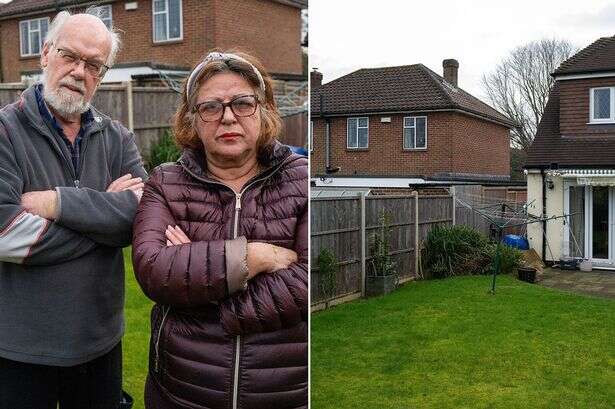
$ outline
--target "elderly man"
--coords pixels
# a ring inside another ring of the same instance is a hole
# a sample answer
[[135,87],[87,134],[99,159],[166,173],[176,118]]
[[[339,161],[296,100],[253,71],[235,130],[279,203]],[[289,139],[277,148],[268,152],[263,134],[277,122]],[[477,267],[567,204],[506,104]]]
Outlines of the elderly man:
[[141,195],[145,173],[133,136],[126,128],[97,111],[89,105],[99,83],[115,57],[119,44],[118,35],[107,29],[100,19],[92,15],[61,12],[52,23],[42,51],[43,80],[24,91],[19,101],[0,110],[0,409],[30,408],[41,409],[70,408],[117,408],[121,398],[121,337],[123,333],[124,273],[121,248],[129,244],[133,217]]

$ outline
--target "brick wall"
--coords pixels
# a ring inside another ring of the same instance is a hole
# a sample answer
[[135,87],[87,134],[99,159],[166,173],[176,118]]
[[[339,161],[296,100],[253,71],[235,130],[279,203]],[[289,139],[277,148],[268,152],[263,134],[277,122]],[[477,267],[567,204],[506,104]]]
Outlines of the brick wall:
[[[300,10],[271,1],[253,0],[182,0],[183,40],[154,44],[152,33],[152,0],[138,0],[138,9],[128,11],[124,9],[124,1],[112,3],[113,25],[123,31],[124,46],[118,57],[117,63],[151,62],[173,66],[192,67],[210,49],[215,47],[226,48],[239,46],[256,54],[263,62],[267,70],[274,73],[302,74],[302,67],[300,37]],[[39,56],[26,58],[20,57],[19,46],[19,21],[27,19],[49,16],[51,20],[56,13],[50,13],[0,21],[0,44],[2,77],[4,82],[20,82],[21,72],[40,69]]]
[[604,134],[608,134],[612,135],[615,130],[615,125],[596,124],[588,125],[590,118],[590,88],[608,86],[615,86],[615,78],[597,78],[595,79],[571,80],[559,81],[560,91],[560,133],[564,136],[587,136]]
[[[346,117],[331,118],[331,166],[342,168],[336,175],[415,176],[433,176],[439,173],[463,173],[509,176],[509,133],[507,128],[465,115],[447,112],[427,113],[427,120],[427,150],[403,150],[403,115],[385,115],[392,118],[390,123],[379,122],[382,115],[369,115],[369,148],[364,150],[346,149]],[[325,173],[325,124],[323,119],[315,118],[313,134],[314,149],[311,158],[312,175]]]

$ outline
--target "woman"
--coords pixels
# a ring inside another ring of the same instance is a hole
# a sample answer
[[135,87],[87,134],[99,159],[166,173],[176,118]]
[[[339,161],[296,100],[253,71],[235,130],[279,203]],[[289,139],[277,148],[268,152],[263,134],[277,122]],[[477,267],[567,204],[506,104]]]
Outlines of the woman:
[[308,303],[307,280],[307,160],[276,141],[281,125],[274,101],[271,79],[257,60],[246,54],[214,53],[209,54],[191,73],[184,87],[183,97],[175,119],[175,138],[184,151],[177,163],[163,165],[154,170],[146,186],[135,220],[133,246],[133,260],[136,276],[145,294],[157,303],[153,308],[149,370],[145,393],[146,407],[158,409],[174,408],[275,409],[307,407],[307,325]]

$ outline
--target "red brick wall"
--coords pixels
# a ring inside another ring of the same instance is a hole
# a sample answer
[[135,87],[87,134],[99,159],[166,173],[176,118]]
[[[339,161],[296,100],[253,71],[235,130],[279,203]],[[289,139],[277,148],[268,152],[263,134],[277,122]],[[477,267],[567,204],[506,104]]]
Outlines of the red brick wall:
[[[403,115],[369,115],[369,146],[367,150],[354,150],[346,148],[346,131],[347,117],[331,118],[331,167],[342,167],[337,175],[427,176],[433,176],[438,173],[465,173],[499,175],[509,175],[509,141],[507,128],[461,114],[447,112],[427,113],[427,149],[422,151],[403,150]],[[313,135],[314,147],[311,158],[312,175],[325,173],[325,125],[323,119],[315,118]],[[384,116],[391,117],[391,123],[381,123],[380,118]]]
[[466,173],[490,175],[501,175],[510,176],[510,145],[509,130],[503,126],[458,113],[449,116],[450,127],[455,130],[454,146],[453,165],[453,173]]
[[569,80],[559,81],[560,91],[560,133],[564,136],[585,136],[605,134],[612,134],[615,130],[615,125],[596,124],[588,125],[590,118],[590,101],[589,92],[590,88],[608,86],[615,86],[615,78],[597,78],[595,79]]
[[[240,46],[255,53],[263,62],[267,70],[274,73],[302,74],[300,38],[300,10],[271,1],[253,0],[182,0],[183,28],[183,40],[166,43],[154,43],[152,32],[152,0],[139,0],[137,10],[125,11],[123,1],[112,3],[113,25],[124,32],[122,36],[124,44],[116,63],[149,62],[174,66],[193,67],[209,49],[216,47],[224,48]],[[3,82],[20,82],[21,72],[39,69],[39,57],[21,58],[19,50],[19,21],[46,16],[42,14],[0,22],[1,37],[0,44]],[[51,19],[56,13],[48,14]]]

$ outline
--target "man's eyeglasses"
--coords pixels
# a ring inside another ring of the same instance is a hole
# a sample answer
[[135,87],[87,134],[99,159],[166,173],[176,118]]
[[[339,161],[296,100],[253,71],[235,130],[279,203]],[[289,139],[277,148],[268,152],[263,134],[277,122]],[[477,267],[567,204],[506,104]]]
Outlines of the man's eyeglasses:
[[86,59],[70,51],[60,48],[56,48],[57,52],[64,62],[68,64],[79,64],[80,61],[84,61],[84,65],[85,69],[90,75],[94,77],[99,78],[103,77],[107,71],[110,67],[104,64]]
[[230,107],[231,110],[236,117],[249,117],[255,113],[259,101],[255,95],[244,95],[242,96],[238,96],[226,103],[215,100],[205,101],[194,106],[192,112],[198,112],[201,119],[205,122],[213,122],[218,121],[223,117],[226,107]]

